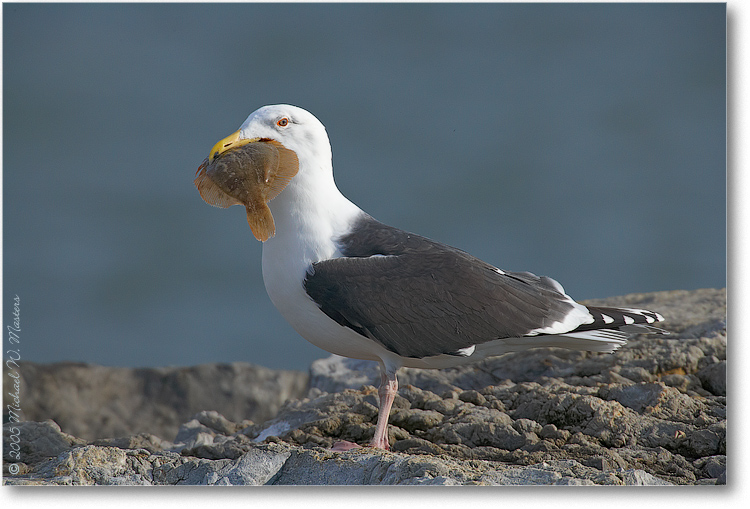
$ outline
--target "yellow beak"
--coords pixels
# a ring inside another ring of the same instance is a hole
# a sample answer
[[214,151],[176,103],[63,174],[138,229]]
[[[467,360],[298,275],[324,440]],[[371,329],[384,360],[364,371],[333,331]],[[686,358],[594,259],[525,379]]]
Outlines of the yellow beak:
[[240,139],[240,131],[238,131],[216,143],[212,148],[208,158],[209,164],[217,157],[224,152],[231,149],[240,147],[246,144],[260,140],[259,138],[245,139]]

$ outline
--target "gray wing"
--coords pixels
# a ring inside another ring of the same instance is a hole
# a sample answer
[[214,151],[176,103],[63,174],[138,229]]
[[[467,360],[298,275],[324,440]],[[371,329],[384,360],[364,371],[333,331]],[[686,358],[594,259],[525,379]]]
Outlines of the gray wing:
[[401,356],[419,358],[443,354],[461,354],[460,350],[499,338],[518,337],[563,320],[573,307],[554,281],[528,273],[505,273],[460,250],[376,222],[369,217],[365,226],[360,225],[350,236],[341,239],[342,251],[346,256],[313,263],[304,282],[306,292],[330,318],[377,342]]

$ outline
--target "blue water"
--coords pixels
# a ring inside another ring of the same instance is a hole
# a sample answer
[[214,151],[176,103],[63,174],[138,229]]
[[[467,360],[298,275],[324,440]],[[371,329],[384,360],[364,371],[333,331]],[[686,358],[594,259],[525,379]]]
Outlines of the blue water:
[[528,270],[558,279],[572,296],[582,299],[651,291],[725,286],[726,271],[725,4],[284,5],[55,5],[3,4],[3,316],[7,325],[14,295],[20,296],[22,360],[41,362],[80,361],[120,366],[189,365],[208,362],[247,361],[275,368],[305,369],[313,359],[328,355],[299,338],[270,304],[263,287],[260,264],[261,246],[251,235],[242,208],[216,209],[204,204],[191,183],[196,169],[214,143],[236,129],[251,111],[264,104],[287,102],[309,109],[326,125],[333,145],[335,176],[343,193],[381,221],[454,245],[506,270]]

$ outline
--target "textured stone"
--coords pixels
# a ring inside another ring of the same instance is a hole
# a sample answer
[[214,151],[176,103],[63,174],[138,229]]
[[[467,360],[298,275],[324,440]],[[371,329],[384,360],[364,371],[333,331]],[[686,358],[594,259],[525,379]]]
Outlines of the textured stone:
[[410,432],[414,432],[418,430],[424,431],[434,427],[441,423],[443,419],[443,415],[438,412],[431,410],[407,409],[398,412],[390,416],[390,424],[401,427]]
[[53,457],[76,446],[85,445],[85,441],[62,432],[54,421],[48,420],[43,422],[33,422],[27,421],[19,423],[8,423],[3,425],[3,437],[4,441],[3,458],[4,462],[16,462],[15,458],[10,455],[15,448],[10,446],[10,440],[13,435],[17,436],[19,440],[21,460],[25,463],[36,463],[46,458]]
[[705,389],[716,395],[726,396],[726,360],[710,364],[699,371],[696,374]]
[[[275,370],[244,363],[208,364],[191,367],[145,368],[128,368],[108,367],[77,363],[59,363],[46,365],[26,362],[20,364],[21,386],[23,393],[23,412],[26,420],[33,421],[53,420],[67,433],[88,440],[126,436],[139,433],[150,433],[169,440],[174,437],[180,425],[193,415],[203,410],[213,410],[237,422],[248,419],[261,422],[272,418],[286,400],[302,397],[307,390],[308,375],[300,372]],[[4,407],[8,402],[4,393]]]
[[[373,434],[378,411],[377,374],[374,363],[331,357],[312,366],[312,386],[305,394],[274,408],[271,419],[248,421],[249,414],[222,414],[210,405],[184,417],[172,443],[161,439],[159,434],[135,433],[88,442],[64,433],[52,421],[20,423],[23,460],[12,464],[16,470],[10,475],[8,458],[4,464],[5,484],[225,484],[424,484],[645,485],[726,483],[726,307],[724,290],[698,290],[624,296],[597,302],[601,304],[651,308],[664,314],[672,336],[636,336],[613,355],[550,349],[531,350],[487,360],[478,365],[444,370],[403,370],[388,429],[392,452],[358,448],[342,453],[328,450],[339,439],[365,444]],[[181,380],[181,387],[193,387],[193,381]],[[6,451],[12,438],[5,428]]]
[[623,478],[625,485],[642,485],[646,486],[657,485],[671,485],[672,483],[658,478],[642,470],[628,470],[623,473]]

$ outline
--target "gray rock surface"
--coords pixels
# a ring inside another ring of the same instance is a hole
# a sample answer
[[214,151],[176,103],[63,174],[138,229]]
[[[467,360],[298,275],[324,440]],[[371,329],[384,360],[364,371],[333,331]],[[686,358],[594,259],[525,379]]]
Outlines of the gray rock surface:
[[364,448],[338,453],[320,448],[306,449],[281,442],[254,445],[241,455],[233,459],[225,458],[213,460],[169,452],[151,453],[145,450],[93,445],[72,448],[38,464],[17,476],[5,476],[4,484],[21,485],[292,485],[594,485],[666,485],[671,484],[640,469],[633,469],[604,472],[572,460],[544,462],[523,467],[496,461],[476,460],[466,462],[447,457],[402,454]]
[[[173,437],[180,425],[200,410],[214,410],[234,420],[250,419],[261,422],[273,417],[286,400],[303,396],[307,390],[309,377],[306,373],[270,369],[245,363],[208,364],[191,367],[142,368],[122,368],[73,363],[38,364],[25,362],[20,367],[24,419],[32,421],[54,420],[65,432],[87,440],[125,436],[141,433],[149,433],[162,437]],[[4,394],[4,409],[8,403],[8,394]]]
[[[372,435],[377,414],[377,390],[370,384],[378,378],[371,364],[334,357],[318,361],[311,367],[310,387],[305,397],[290,399],[262,425],[238,416],[225,416],[209,407],[187,418],[172,435],[140,434],[89,441],[66,434],[52,421],[19,424],[23,464],[4,457],[5,484],[341,484],[619,485],[726,484],[726,307],[724,290],[700,290],[691,292],[661,292],[608,299],[599,303],[655,309],[666,316],[670,336],[637,336],[615,354],[595,354],[543,348],[489,360],[478,365],[440,371],[404,370],[390,419],[389,436],[394,449],[390,452],[361,448],[342,453],[328,450],[334,442],[341,439],[365,443]],[[11,432],[4,426],[5,452]]]

